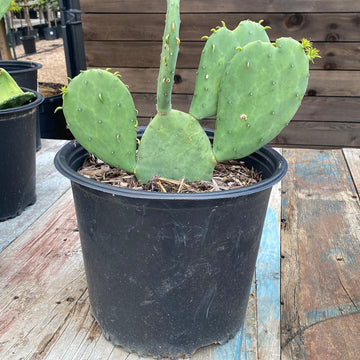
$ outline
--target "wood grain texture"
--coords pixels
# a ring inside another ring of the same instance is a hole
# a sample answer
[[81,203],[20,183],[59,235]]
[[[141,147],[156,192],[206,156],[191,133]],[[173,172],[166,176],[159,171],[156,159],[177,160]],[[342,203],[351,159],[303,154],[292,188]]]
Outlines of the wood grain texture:
[[[213,0],[182,0],[181,5],[181,11],[184,13],[211,13],[224,12],[225,8],[227,12],[258,12],[260,8],[262,12],[356,12],[360,11],[360,3],[356,1],[350,0],[336,1],[338,0],[295,0],[291,1],[283,0],[275,0],[267,2],[260,0],[245,1],[237,0],[228,0],[220,2]],[[143,0],[121,0],[121,7],[118,0],[106,0],[99,2],[96,0],[80,0],[80,5],[83,12],[98,12],[109,13],[114,12],[131,13],[135,13],[139,11],[146,13],[164,13],[166,10],[166,3],[161,0],[154,0],[147,2],[145,7]]]
[[[158,68],[160,61],[159,55],[161,52],[161,41],[148,42],[140,39],[137,41],[85,41],[86,64],[90,67],[105,67]],[[359,43],[347,42],[326,42],[320,43],[314,42],[314,46],[319,49],[322,58],[310,65],[310,69],[341,70],[360,70],[359,51]],[[182,42],[180,48],[177,69],[188,68],[196,69],[199,63],[201,52],[204,46],[204,41],[194,42],[190,41],[188,42]]]
[[[356,13],[282,13],[231,13],[221,12],[214,14],[210,13],[198,14],[181,14],[180,38],[182,42],[191,41],[199,41],[203,35],[211,35],[211,29],[219,25],[224,21],[227,27],[232,30],[236,28],[240,21],[248,19],[256,22],[263,20],[263,25],[272,27],[267,32],[272,41],[280,37],[289,36],[299,40],[306,37],[313,41],[346,42],[351,41],[360,42],[360,15]],[[146,41],[158,41],[162,38],[165,14],[145,14],[140,12],[135,14],[107,13],[86,14],[82,15],[82,25],[86,41],[136,41],[140,39]],[[133,26],[139,22],[142,26]]]
[[303,148],[310,147],[336,148],[349,147],[360,147],[360,124],[357,122],[323,122],[301,121],[293,121],[274,139],[273,139],[272,143],[284,146],[294,146]]
[[56,153],[65,142],[61,140],[48,140],[42,139],[42,148],[36,155],[36,189],[37,199],[34,205],[27,207],[21,215],[3,222],[0,222],[0,252],[22,233],[38,218],[61,197],[64,192],[70,187],[69,181],[63,177],[60,173],[58,173],[53,164],[53,160]]
[[344,149],[343,152],[348,165],[349,169],[351,173],[352,179],[357,190],[359,197],[360,195],[360,149]]
[[[305,97],[299,109],[295,115],[293,120],[304,121],[308,121],[329,123],[341,123],[358,124],[360,111],[360,103],[359,98],[345,97]],[[140,117],[151,117],[155,115],[156,94],[147,93],[143,94],[133,93],[134,102]],[[188,94],[176,94],[172,96],[173,108],[183,111],[188,112],[192,98],[192,95]],[[356,139],[359,134],[354,133],[353,135]]]
[[[310,96],[327,97],[356,97],[360,98],[360,72],[354,71],[333,71],[311,70],[307,92]],[[129,88],[132,94],[137,93],[156,93],[157,80],[159,68],[134,68],[114,67],[110,69],[113,72],[117,71],[121,74],[121,79]],[[195,85],[196,69],[176,69],[175,76],[175,82],[173,90],[173,94],[193,94]]]
[[297,151],[284,149],[284,155],[289,163],[289,172],[283,181],[282,242],[281,298],[282,302],[282,360],[315,359],[337,360],[341,351],[341,359],[355,359],[360,350],[359,335],[359,312],[360,288],[358,278],[358,269],[360,249],[359,226],[360,219],[359,200],[346,163],[340,150],[325,151],[311,150]]

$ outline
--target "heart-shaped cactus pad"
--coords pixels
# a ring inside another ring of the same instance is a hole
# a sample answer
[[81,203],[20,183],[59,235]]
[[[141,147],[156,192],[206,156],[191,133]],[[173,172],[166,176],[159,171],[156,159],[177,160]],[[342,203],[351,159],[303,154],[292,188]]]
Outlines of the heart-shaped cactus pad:
[[137,125],[136,112],[132,97],[125,84],[120,80],[118,76],[105,70],[97,69],[92,69],[82,72],[71,81],[63,94],[63,110],[69,129],[81,145],[89,152],[111,165],[129,172],[134,172],[136,160],[136,140],[137,134],[136,129]]
[[281,132],[293,117],[298,109],[306,90],[309,74],[309,59],[300,43],[291,38],[280,38],[274,44],[258,41],[247,44],[234,56],[226,69],[220,87],[213,150],[217,161],[240,158],[249,155],[270,141]]
[[197,120],[190,115],[177,110],[171,110],[166,114],[158,113],[150,123],[143,134],[139,148],[137,165],[135,171],[136,176],[140,183],[145,183],[155,175],[175,180],[184,178],[187,181],[211,180],[214,167],[216,162],[212,152],[211,144],[207,135]]

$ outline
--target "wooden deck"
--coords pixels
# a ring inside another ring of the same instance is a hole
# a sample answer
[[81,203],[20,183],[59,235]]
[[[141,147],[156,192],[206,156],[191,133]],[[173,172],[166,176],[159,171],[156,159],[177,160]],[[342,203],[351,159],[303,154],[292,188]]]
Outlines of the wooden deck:
[[[225,345],[209,346],[198,351],[191,360],[299,360],[360,360],[360,200],[360,149],[330,150],[282,149],[283,154],[289,163],[289,172],[283,181],[273,190],[264,231],[245,325],[235,338]],[[113,346],[103,338],[99,327],[90,315],[87,289],[77,226],[69,181],[56,172],[52,164],[54,154],[63,142],[43,139],[43,146],[37,157],[37,183],[38,201],[19,217],[0,224],[0,360],[135,360],[140,358]]]

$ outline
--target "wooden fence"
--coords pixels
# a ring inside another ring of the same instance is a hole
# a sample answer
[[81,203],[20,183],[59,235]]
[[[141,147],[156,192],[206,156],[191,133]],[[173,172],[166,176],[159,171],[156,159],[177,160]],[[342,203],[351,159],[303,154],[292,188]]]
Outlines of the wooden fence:
[[[250,19],[255,21],[264,20],[263,25],[269,25],[272,29],[267,32],[272,41],[281,36],[290,36],[298,40],[306,37],[319,49],[322,57],[312,64],[308,90],[301,106],[293,120],[273,142],[277,144],[303,147],[360,147],[360,0],[225,0],[221,1],[209,0],[181,0],[181,28],[180,32],[181,44],[174,86],[173,107],[187,112],[193,94],[196,72],[204,42],[200,37],[211,34],[210,29],[219,25],[224,20],[228,28],[234,29],[241,20]],[[146,124],[155,113],[157,75],[160,60],[161,44],[166,8],[166,0],[80,0],[84,36],[87,67],[111,68],[120,72],[123,81],[129,86],[139,113],[139,124]],[[204,127],[214,127],[214,119],[209,119],[202,122]]]

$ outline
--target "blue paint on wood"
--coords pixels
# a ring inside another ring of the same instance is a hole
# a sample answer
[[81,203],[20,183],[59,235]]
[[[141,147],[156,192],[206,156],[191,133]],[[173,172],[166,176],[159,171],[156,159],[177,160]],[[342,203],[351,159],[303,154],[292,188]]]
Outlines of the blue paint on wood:
[[[213,360],[257,360],[258,356],[253,350],[254,348],[264,352],[268,349],[279,343],[280,315],[280,243],[279,220],[275,209],[269,207],[267,211],[257,263],[256,274],[257,319],[259,330],[253,329],[247,333],[246,326],[256,326],[256,322],[245,322],[245,324],[236,336],[226,344],[214,347]],[[253,338],[246,334],[258,334],[258,338]],[[260,359],[271,359],[266,357]],[[280,353],[280,344],[278,350]]]
[[262,236],[256,270],[256,283],[258,327],[258,351],[260,359],[265,359],[267,354],[270,356],[280,353],[280,345],[279,341],[280,331],[280,232],[279,219],[276,212],[273,208],[269,207],[265,220],[265,224]]
[[317,323],[327,320],[335,318],[353,314],[360,313],[360,303],[355,302],[352,304],[340,304],[335,306],[329,307],[324,307],[311,311],[306,314],[306,327],[311,326]]
[[214,353],[213,360],[256,360],[252,357],[248,357],[248,355],[244,348],[245,342],[246,344],[245,337],[245,328],[244,325],[235,337],[225,344],[214,347]]

